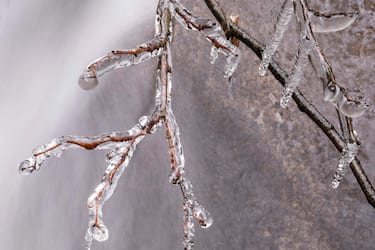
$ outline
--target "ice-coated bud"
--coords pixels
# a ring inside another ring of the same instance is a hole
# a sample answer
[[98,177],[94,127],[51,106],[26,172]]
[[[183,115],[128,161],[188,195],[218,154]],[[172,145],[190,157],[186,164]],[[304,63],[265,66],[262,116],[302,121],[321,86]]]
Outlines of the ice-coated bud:
[[96,241],[101,242],[105,241],[107,240],[109,235],[107,227],[103,224],[99,224],[101,225],[94,225],[92,228],[92,236]]
[[84,73],[79,78],[79,85],[82,89],[87,90],[94,89],[98,84],[98,80],[96,76],[92,74]]
[[19,171],[20,173],[24,175],[28,175],[32,173],[36,170],[36,162],[34,157],[32,157],[22,162],[18,165]]

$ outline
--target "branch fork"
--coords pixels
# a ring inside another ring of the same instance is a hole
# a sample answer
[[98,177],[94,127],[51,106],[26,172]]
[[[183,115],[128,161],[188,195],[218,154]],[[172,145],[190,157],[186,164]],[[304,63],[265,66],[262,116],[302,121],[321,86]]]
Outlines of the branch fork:
[[169,176],[169,182],[180,187],[183,198],[184,222],[184,237],[183,241],[184,249],[189,250],[193,249],[194,225],[193,218],[197,219],[202,228],[209,228],[213,221],[208,211],[200,205],[193,192],[192,185],[185,175],[185,160],[181,143],[179,128],[172,110],[171,101],[172,79],[172,54],[170,49],[173,38],[173,23],[176,19],[184,28],[191,30],[196,30],[204,34],[207,38],[218,51],[227,56],[227,65],[225,69],[225,76],[230,77],[236,69],[241,54],[237,47],[232,44],[221,35],[221,28],[214,21],[192,15],[183,5],[176,0],[159,0],[155,21],[155,38],[130,50],[114,50],[91,63],[79,79],[79,85],[86,90],[95,88],[99,83],[98,79],[104,74],[113,70],[139,64],[155,57],[158,58],[156,77],[155,109],[152,115],[140,117],[138,123],[126,132],[111,132],[93,137],[73,136],[64,136],[54,139],[50,143],[37,147],[33,152],[33,156],[19,164],[19,171],[23,174],[27,175],[39,170],[46,159],[52,156],[59,157],[64,150],[78,148],[89,150],[109,150],[105,159],[109,164],[101,181],[89,198],[87,203],[89,215],[88,228],[86,235],[86,248],[90,250],[93,239],[100,242],[108,240],[108,230],[103,221],[103,214],[102,209],[104,204],[112,195],[116,189],[119,178],[129,163],[138,145],[147,135],[155,133],[159,127],[164,126],[169,147],[169,153],[171,172]]

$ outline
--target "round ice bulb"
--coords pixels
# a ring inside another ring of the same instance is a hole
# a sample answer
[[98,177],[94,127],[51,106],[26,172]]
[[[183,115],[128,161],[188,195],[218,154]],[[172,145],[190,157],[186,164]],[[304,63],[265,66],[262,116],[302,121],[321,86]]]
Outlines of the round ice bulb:
[[94,75],[90,75],[86,73],[83,73],[79,78],[79,85],[82,89],[87,90],[94,89],[98,84],[98,80],[96,76]]

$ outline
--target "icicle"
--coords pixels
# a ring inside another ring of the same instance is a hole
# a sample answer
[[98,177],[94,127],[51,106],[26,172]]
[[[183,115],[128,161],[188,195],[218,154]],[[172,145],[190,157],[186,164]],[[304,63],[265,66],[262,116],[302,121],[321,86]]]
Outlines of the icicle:
[[215,63],[218,57],[218,48],[216,46],[212,46],[211,48],[210,55],[210,63],[213,64]]
[[310,11],[309,14],[309,20],[311,24],[313,32],[320,33],[324,33],[340,31],[348,27],[357,19],[358,15],[358,13],[344,13],[330,14],[326,14],[326,15],[315,12]]
[[161,17],[159,13],[157,13],[155,17],[155,37],[157,37],[161,35],[162,30],[161,21]]
[[334,175],[334,178],[331,184],[332,188],[336,189],[339,185],[345,174],[347,169],[352,161],[353,161],[358,152],[358,145],[355,143],[347,143],[346,147],[343,150],[341,154],[341,158],[340,159]]
[[207,34],[207,39],[213,43],[210,54],[211,58],[210,62],[213,63],[215,62],[217,57],[219,53],[223,54],[227,57],[226,62],[226,64],[224,68],[224,77],[228,78],[232,76],[235,71],[236,70],[241,58],[241,54],[240,50],[226,39],[219,33],[220,29],[213,29],[215,30],[210,30],[210,32],[203,32]]
[[224,68],[224,77],[226,78],[230,78],[236,70],[239,62],[240,61],[240,57],[237,55],[228,55],[226,60],[226,64]]
[[275,30],[270,39],[267,43],[266,46],[263,51],[262,56],[262,61],[259,67],[259,75],[264,76],[271,61],[273,56],[277,49],[285,31],[287,28],[290,20],[293,13],[293,1],[291,0],[285,0],[283,4],[280,12],[278,16],[276,25],[275,26]]
[[280,101],[280,105],[282,108],[286,108],[287,104],[289,103],[293,93],[296,89],[303,75],[304,70],[308,63],[308,56],[313,45],[313,42],[304,34],[302,34],[300,38],[299,46],[298,47],[298,51],[295,58],[295,63],[294,63],[291,75],[287,82]]
[[349,117],[355,118],[361,116],[366,112],[368,108],[368,104],[362,101],[358,101],[350,100],[347,97],[340,88],[339,86],[332,82],[330,82],[325,86],[324,91],[324,100],[326,101],[330,101],[340,112]]

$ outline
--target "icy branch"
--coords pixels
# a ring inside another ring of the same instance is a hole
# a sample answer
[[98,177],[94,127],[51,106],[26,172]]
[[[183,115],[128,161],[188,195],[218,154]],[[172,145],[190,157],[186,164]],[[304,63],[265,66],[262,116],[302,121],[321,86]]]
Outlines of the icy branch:
[[62,152],[68,149],[80,148],[89,150],[98,149],[112,149],[116,147],[120,143],[124,143],[132,140],[139,136],[138,134],[134,134],[135,127],[127,132],[113,132],[104,134],[97,136],[92,137],[72,136],[64,136],[54,139],[50,142],[41,146],[37,147],[33,150],[33,156],[30,158],[22,162],[19,166],[19,170],[21,174],[27,175],[32,173],[40,168],[46,159],[52,156],[59,157],[61,156]]
[[[342,152],[346,144],[345,138],[342,137],[337,131],[332,123],[328,121],[326,117],[313,105],[311,101],[307,99],[301,91],[297,88],[292,97],[301,112],[305,113],[326,135],[334,145],[339,152]],[[232,22],[228,22],[226,18],[226,14],[220,6],[217,0],[204,0],[207,6],[223,28],[233,36],[237,38],[242,42],[260,58],[262,57],[264,45],[244,30]],[[359,160],[355,157],[353,161],[350,164],[351,169],[369,204],[375,208],[375,190]],[[285,86],[287,82],[288,76],[287,72],[280,67],[272,58],[268,69],[278,82],[283,86]],[[354,132],[353,128],[350,129]]]
[[79,84],[81,88],[86,90],[94,88],[98,85],[98,77],[106,73],[115,69],[118,69],[141,63],[146,61],[153,57],[159,56],[162,50],[161,48],[166,43],[160,36],[148,42],[141,45],[137,48],[128,50],[115,50],[109,53],[105,56],[96,60],[88,66],[86,71],[80,76],[79,80]]

